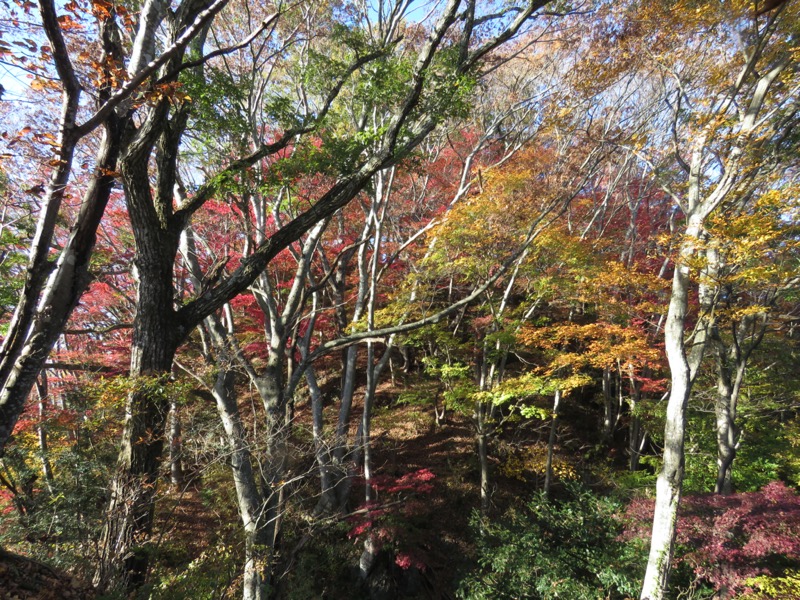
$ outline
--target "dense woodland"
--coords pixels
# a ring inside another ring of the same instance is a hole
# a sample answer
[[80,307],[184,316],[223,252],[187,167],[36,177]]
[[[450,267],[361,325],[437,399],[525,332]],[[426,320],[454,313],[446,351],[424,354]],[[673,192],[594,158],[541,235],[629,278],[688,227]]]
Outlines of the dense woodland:
[[268,599],[800,599],[800,171],[800,3],[796,0],[108,0],[0,0],[0,598]]

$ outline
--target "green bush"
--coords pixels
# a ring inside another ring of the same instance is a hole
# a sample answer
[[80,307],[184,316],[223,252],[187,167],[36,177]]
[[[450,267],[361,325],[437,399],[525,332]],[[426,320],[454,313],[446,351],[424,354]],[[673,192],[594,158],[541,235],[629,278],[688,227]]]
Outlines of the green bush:
[[617,540],[622,528],[615,515],[620,507],[610,500],[601,498],[576,484],[568,486],[566,499],[551,502],[540,492],[521,510],[511,509],[497,524],[473,517],[473,526],[477,533],[478,569],[465,577],[459,587],[458,596],[466,600],[509,598],[523,598],[535,600],[564,599],[581,600],[630,597],[638,593],[639,566],[645,563],[641,547]]

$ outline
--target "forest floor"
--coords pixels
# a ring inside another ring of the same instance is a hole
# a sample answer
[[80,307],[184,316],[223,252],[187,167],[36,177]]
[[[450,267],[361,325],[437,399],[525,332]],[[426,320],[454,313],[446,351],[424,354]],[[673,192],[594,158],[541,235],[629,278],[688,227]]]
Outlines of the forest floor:
[[[294,471],[309,473],[291,492],[297,501],[285,516],[281,560],[285,570],[277,579],[278,597],[288,600],[342,600],[412,598],[452,600],[461,575],[475,568],[473,520],[480,505],[479,472],[474,431],[469,415],[449,412],[441,424],[437,424],[432,403],[399,402],[409,388],[387,382],[378,389],[373,421],[373,470],[377,489],[372,513],[363,508],[363,479],[357,479],[353,487],[349,515],[320,521],[311,517],[316,500],[313,459],[308,456],[309,405],[298,403],[296,417],[299,445],[305,444],[305,454],[299,453]],[[187,483],[179,488],[163,485],[157,509],[154,547],[159,583],[152,590],[169,589],[167,594],[154,593],[153,598],[193,599],[202,585],[218,590],[208,598],[237,598],[241,564],[241,531],[229,469],[221,457],[198,472],[189,469]],[[543,482],[535,467],[543,461],[519,454],[521,448],[537,448],[539,459],[544,456],[549,422],[522,427],[517,424],[492,442],[492,516],[499,516],[511,505],[529,497]],[[94,598],[87,571],[82,578],[59,572],[39,562],[4,553],[0,555],[0,599],[7,600]],[[585,432],[565,425],[560,429],[557,462],[575,471],[594,431],[594,415],[565,418],[564,423],[584,423]],[[367,530],[384,545],[382,583],[371,588],[358,580],[358,565],[365,537],[358,527],[369,522]],[[335,423],[338,404],[332,401],[325,409],[326,423]],[[362,406],[354,405],[351,423],[360,422]]]
[[[378,490],[375,505],[392,507],[372,520],[372,529],[388,547],[396,564],[420,565],[421,585],[407,586],[406,574],[393,567],[390,571],[395,581],[383,591],[364,590],[363,598],[425,598],[447,600],[454,598],[460,576],[475,568],[474,543],[477,528],[473,523],[480,505],[479,469],[473,424],[469,415],[449,411],[441,424],[437,425],[433,405],[429,403],[405,403],[401,401],[409,389],[387,382],[378,389],[372,423],[373,470]],[[499,516],[509,507],[529,498],[543,484],[543,471],[537,472],[537,467],[543,467],[549,426],[548,421],[528,424],[515,423],[493,441],[490,450],[492,478],[492,516]],[[555,463],[577,479],[583,454],[597,436],[596,415],[588,414],[569,415],[560,427]],[[351,518],[338,546],[340,564],[357,566],[364,536],[352,536],[364,519]],[[332,600],[355,600],[352,586],[331,587],[322,595],[317,591],[299,591],[293,580],[286,583],[287,598],[301,600],[321,598]],[[362,482],[354,485],[351,507],[357,509],[362,501]],[[353,406],[352,423],[359,423],[361,406]],[[307,414],[306,406],[298,406],[298,415]],[[336,419],[331,405],[327,420]],[[344,585],[352,574],[339,580]],[[565,412],[582,410],[568,407]],[[320,577],[333,577],[323,572]]]

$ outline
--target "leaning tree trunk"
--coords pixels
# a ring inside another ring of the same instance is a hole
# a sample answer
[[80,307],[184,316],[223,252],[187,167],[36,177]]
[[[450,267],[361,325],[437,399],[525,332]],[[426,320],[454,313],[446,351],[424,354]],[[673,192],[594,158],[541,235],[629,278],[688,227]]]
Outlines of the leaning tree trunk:
[[[44,288],[38,306],[33,306],[31,298],[26,296],[19,306],[28,306],[30,315],[26,317],[15,315],[0,351],[0,456],[42,368],[54,344],[63,331],[73,309],[90,282],[89,263],[95,245],[97,228],[103,215],[114,184],[114,177],[108,174],[115,171],[120,148],[120,120],[112,117],[107,123],[97,156],[96,175],[90,182],[83,197],[79,214],[65,246]],[[31,272],[29,278],[39,277],[40,281],[35,289],[25,289],[25,295],[39,294],[39,287],[45,284],[45,275]],[[56,178],[51,185],[67,187]],[[28,271],[37,267],[29,266]]]

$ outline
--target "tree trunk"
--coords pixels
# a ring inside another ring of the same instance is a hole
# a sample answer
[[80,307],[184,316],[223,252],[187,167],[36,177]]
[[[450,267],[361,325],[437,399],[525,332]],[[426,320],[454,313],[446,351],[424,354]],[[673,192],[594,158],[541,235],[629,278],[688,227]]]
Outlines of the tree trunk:
[[[114,177],[107,174],[115,172],[120,149],[120,124],[116,118],[110,118],[98,151],[96,174],[86,189],[75,225],[54,269],[50,275],[38,305],[34,306],[30,297],[23,298],[6,335],[0,357],[0,456],[51,349],[60,335],[81,295],[90,282],[89,263],[95,245],[97,228],[104,212],[114,184]],[[29,278],[37,276],[41,281],[24,290],[26,295],[38,293],[45,280],[46,272],[31,274]],[[30,315],[18,315],[22,311]],[[57,185],[55,179],[51,186]]]
[[348,502],[352,485],[351,479],[352,471],[347,441],[350,422],[350,417],[355,386],[357,349],[354,345],[347,349],[345,356],[343,375],[343,386],[341,396],[341,401],[334,440],[334,446],[332,450],[331,471],[333,475],[333,493],[335,497],[335,510],[344,510]]
[[173,265],[178,251],[179,228],[168,226],[157,212],[151,195],[148,162],[152,140],[136,139],[129,147],[129,153],[121,160],[123,180],[137,248],[135,263],[139,279],[136,315],[134,321],[130,372],[132,387],[127,400],[125,422],[116,472],[111,484],[111,496],[101,541],[101,554],[94,582],[103,588],[116,587],[131,589],[144,583],[148,565],[148,538],[152,529],[155,497],[170,401],[166,391],[176,349],[184,335],[174,311]]
[[233,373],[226,369],[221,369],[217,376],[213,393],[226,436],[230,461],[236,492],[238,506],[242,521],[245,541],[245,560],[243,580],[243,600],[260,600],[266,596],[264,572],[270,562],[269,551],[272,544],[268,534],[267,517],[264,513],[265,504],[252,467],[251,454],[248,447],[235,395]]
[[[101,541],[101,553],[94,583],[102,588],[136,588],[144,582],[148,566],[149,549],[147,543],[152,529],[159,468],[164,442],[165,427],[170,404],[163,388],[167,385],[175,349],[169,326],[162,322],[162,327],[150,329],[149,334],[162,333],[148,343],[142,344],[141,327],[135,327],[132,375],[142,379],[132,381],[133,389],[127,397],[126,418],[116,472],[110,486],[111,496]],[[142,356],[143,349],[155,350],[155,356]],[[135,320],[140,321],[141,310]]]
[[365,485],[365,501],[370,502],[373,498],[371,483],[372,479],[371,428],[371,416],[377,383],[376,378],[376,369],[373,363],[374,359],[374,344],[369,340],[367,350],[367,378],[362,415],[361,428],[361,442],[363,450],[363,470]]
[[[690,215],[678,261],[675,266],[669,307],[665,327],[665,346],[671,374],[671,387],[667,406],[664,441],[663,462],[656,484],[656,500],[648,562],[640,600],[662,600],[666,592],[673,554],[678,507],[681,499],[685,457],[684,450],[686,419],[686,409],[694,378],[705,348],[708,324],[705,315],[701,314],[695,333],[690,358],[684,348],[684,335],[690,283],[690,273],[689,260],[694,254],[703,229],[703,218],[696,215]],[[700,306],[708,308],[708,292],[700,290]]]
[[545,496],[549,497],[552,481],[552,466],[555,442],[557,435],[557,423],[559,412],[559,407],[562,393],[561,390],[556,390],[554,397],[554,406],[548,442],[544,487]]
[[288,463],[288,431],[285,425],[286,400],[283,393],[281,359],[280,352],[271,351],[267,366],[259,377],[257,386],[267,414],[267,455],[265,459],[265,483],[267,487],[265,491],[265,533],[268,544],[272,549],[276,546],[280,530],[283,494],[283,486],[282,482]]
[[47,432],[44,422],[46,414],[46,406],[49,400],[48,384],[46,371],[42,371],[36,386],[38,398],[38,404],[39,422],[37,426],[37,430],[39,445],[40,458],[42,466],[42,470],[47,488],[50,494],[53,494],[53,475],[49,455]]
[[488,457],[488,442],[489,435],[487,419],[488,406],[486,402],[478,401],[476,404],[476,433],[478,452],[480,475],[480,498],[481,512],[484,516],[488,515],[491,503],[490,486],[490,473]]
[[173,401],[170,405],[170,431],[169,436],[170,458],[170,474],[171,484],[176,487],[183,485],[184,479],[182,452],[182,431],[180,415],[177,403]]
[[629,471],[632,472],[638,471],[639,467],[642,450],[646,439],[646,434],[642,434],[641,419],[637,416],[632,415],[629,426]]
[[646,438],[646,432],[642,432],[642,424],[641,420],[636,413],[636,408],[641,398],[641,391],[634,377],[632,368],[629,373],[629,377],[631,388],[631,393],[628,401],[630,413],[629,434],[628,444],[629,452],[629,471],[634,472],[638,470],[642,451]]
[[603,441],[608,442],[612,436],[614,428],[616,424],[617,404],[612,385],[611,368],[607,366],[603,369],[602,384],[602,389],[604,401],[604,414],[602,432],[602,437]]
[[719,494],[732,494],[732,466],[738,448],[741,431],[736,422],[738,400],[746,366],[746,361],[742,361],[735,365],[735,373],[731,373],[730,366],[724,356],[720,357],[718,351],[718,376],[717,397],[715,405],[717,447],[718,451],[717,463],[718,471],[714,493]]
[[336,507],[336,500],[333,477],[330,464],[331,456],[331,450],[324,438],[323,396],[318,384],[315,371],[313,365],[309,365],[305,372],[306,381],[310,391],[311,399],[315,456],[320,478],[321,496],[314,511],[314,515],[324,515],[333,512]]
[[371,486],[372,474],[371,431],[371,418],[377,386],[381,375],[391,356],[393,345],[393,335],[386,345],[384,352],[378,362],[374,365],[374,346],[372,341],[368,342],[367,383],[364,401],[364,407],[362,415],[361,434],[361,441],[363,448],[363,459],[365,486],[365,499],[368,503],[373,499]]
[[729,494],[733,492],[732,477],[732,465],[740,444],[741,428],[736,424],[738,402],[748,362],[752,353],[760,344],[766,331],[767,317],[766,312],[759,315],[750,314],[743,317],[740,322],[732,324],[732,340],[730,348],[726,348],[718,329],[714,330],[714,339],[716,351],[717,373],[717,398],[715,406],[717,447],[718,451],[717,463],[718,471],[714,492],[718,494]]

